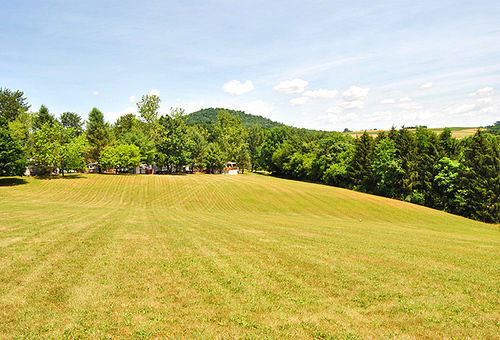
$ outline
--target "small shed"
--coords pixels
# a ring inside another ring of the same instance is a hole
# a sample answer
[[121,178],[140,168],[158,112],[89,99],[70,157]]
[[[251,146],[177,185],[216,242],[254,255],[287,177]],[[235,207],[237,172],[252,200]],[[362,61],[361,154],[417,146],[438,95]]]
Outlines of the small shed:
[[227,162],[226,162],[225,166],[222,172],[223,174],[234,175],[238,174],[239,170],[239,168],[235,162],[229,161]]

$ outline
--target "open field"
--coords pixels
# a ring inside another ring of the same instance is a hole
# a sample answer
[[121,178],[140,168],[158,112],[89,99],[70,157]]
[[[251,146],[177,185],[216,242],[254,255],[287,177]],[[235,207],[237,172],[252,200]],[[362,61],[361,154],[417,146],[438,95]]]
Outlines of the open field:
[[[451,132],[453,137],[460,139],[473,135],[477,131],[478,127],[450,127]],[[368,134],[375,138],[380,131],[388,132],[390,130],[367,130]],[[362,135],[364,131],[354,131],[348,133],[353,137],[358,137]],[[438,134],[442,132],[444,128],[429,128],[429,130],[433,131]],[[415,131],[415,129],[408,129],[411,131]]]
[[473,338],[497,338],[500,331],[500,226],[486,224],[407,203],[322,185],[292,181],[254,174],[234,176],[208,175],[168,176],[139,175],[135,176],[95,175],[47,180],[0,179],[0,337],[139,338],[157,337],[228,338],[360,338],[364,337]]

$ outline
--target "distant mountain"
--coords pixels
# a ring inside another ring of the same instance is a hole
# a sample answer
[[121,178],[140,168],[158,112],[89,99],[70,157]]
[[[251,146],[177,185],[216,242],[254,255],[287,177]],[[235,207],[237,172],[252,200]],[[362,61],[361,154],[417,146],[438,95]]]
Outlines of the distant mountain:
[[187,115],[187,123],[192,124],[205,123],[216,122],[218,112],[222,110],[227,110],[231,115],[239,116],[243,125],[248,127],[255,125],[265,128],[270,128],[275,127],[284,126],[284,124],[277,122],[261,116],[249,114],[242,111],[232,110],[220,108],[208,108],[193,112]]

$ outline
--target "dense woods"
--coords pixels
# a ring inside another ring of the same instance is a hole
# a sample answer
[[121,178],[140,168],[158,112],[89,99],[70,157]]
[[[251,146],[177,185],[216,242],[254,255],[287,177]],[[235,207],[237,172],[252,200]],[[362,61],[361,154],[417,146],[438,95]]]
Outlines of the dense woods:
[[43,104],[37,112],[32,112],[22,92],[0,89],[0,175],[23,175],[28,164],[35,174],[49,174],[56,170],[63,175],[69,170],[81,170],[92,163],[99,170],[114,169],[118,172],[141,164],[170,173],[181,171],[185,167],[211,173],[219,171],[228,160],[237,162],[241,170],[263,170],[278,176],[327,184],[412,202],[482,221],[500,223],[500,149],[499,122],[462,140],[454,139],[449,128],[438,134],[423,127],[417,127],[414,132],[404,128],[381,132],[374,138],[365,132],[358,139],[339,132],[316,131],[289,127],[266,118],[220,109],[206,109],[186,116],[182,109],[173,109],[166,115],[159,115],[160,98],[154,95],[144,95],[137,105],[139,115],[125,114],[111,124],[105,121],[103,113],[94,107],[84,122],[77,113],[65,112],[57,120]]

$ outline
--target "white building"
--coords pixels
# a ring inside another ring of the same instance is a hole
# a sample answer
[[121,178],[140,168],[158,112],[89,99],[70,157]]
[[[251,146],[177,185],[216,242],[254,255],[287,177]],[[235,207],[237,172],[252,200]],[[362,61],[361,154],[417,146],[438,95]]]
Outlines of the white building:
[[235,162],[229,161],[227,162],[226,162],[225,166],[222,172],[223,174],[234,175],[238,174],[239,170],[239,168]]

